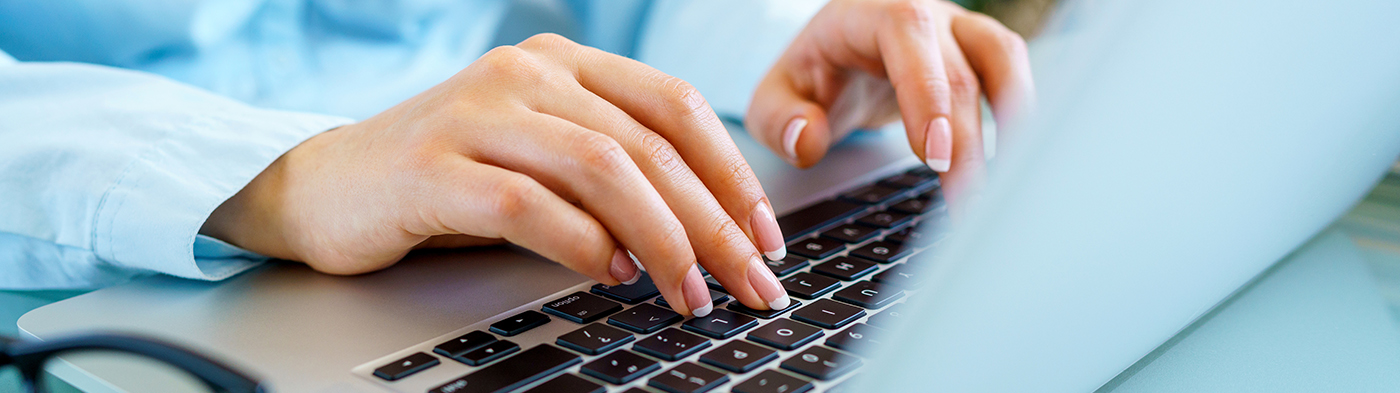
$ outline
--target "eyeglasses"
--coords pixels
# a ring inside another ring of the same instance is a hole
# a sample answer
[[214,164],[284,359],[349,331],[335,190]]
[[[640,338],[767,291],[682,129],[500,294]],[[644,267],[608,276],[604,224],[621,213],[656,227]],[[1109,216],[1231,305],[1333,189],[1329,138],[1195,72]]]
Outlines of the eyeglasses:
[[[0,371],[11,364],[17,368],[28,393],[47,393],[53,381],[46,380],[47,371],[65,365],[67,360],[87,359],[91,361],[116,362],[124,366],[137,366],[159,371],[150,374],[144,373],[139,378],[166,378],[189,387],[180,391],[205,391],[213,393],[266,393],[266,389],[256,380],[231,367],[179,346],[148,338],[114,334],[92,334],[42,341],[24,341],[0,336]],[[0,386],[0,391],[9,390]]]

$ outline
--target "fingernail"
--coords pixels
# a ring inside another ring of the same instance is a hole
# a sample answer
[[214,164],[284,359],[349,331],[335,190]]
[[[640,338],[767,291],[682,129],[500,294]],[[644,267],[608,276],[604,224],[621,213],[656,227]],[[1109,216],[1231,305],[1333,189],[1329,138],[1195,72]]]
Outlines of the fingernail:
[[624,285],[629,285],[634,284],[641,278],[641,273],[633,261],[626,252],[619,248],[615,252],[612,258],[610,269],[610,274]]
[[692,265],[682,284],[682,290],[686,303],[689,307],[693,316],[698,317],[703,317],[711,313],[713,307],[707,286],[696,265]]
[[783,148],[785,153],[790,160],[796,161],[797,157],[796,149],[796,145],[801,133],[809,123],[807,119],[803,117],[797,117],[790,121],[783,132],[782,139]]
[[771,310],[782,310],[787,308],[790,304],[790,300],[785,291],[771,271],[759,258],[756,257],[751,260],[748,275],[749,281],[760,297],[764,299]]
[[782,234],[772,210],[768,203],[760,201],[751,217],[751,225],[757,245],[767,258],[771,260],[780,260],[786,256],[786,250]]
[[946,172],[950,169],[953,142],[950,123],[946,117],[938,117],[929,123],[926,134],[925,155],[925,161],[928,166],[935,171],[941,173]]

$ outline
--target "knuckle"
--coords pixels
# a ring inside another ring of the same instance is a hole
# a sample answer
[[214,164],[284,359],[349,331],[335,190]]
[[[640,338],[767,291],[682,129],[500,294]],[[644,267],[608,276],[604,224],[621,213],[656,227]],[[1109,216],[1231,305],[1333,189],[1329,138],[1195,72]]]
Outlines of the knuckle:
[[900,0],[889,2],[884,4],[884,12],[890,20],[895,26],[931,26],[935,18],[935,10],[926,1],[914,0]]
[[965,69],[954,67],[946,71],[949,75],[948,82],[950,93],[956,98],[966,98],[970,97],[975,98],[980,94],[980,82],[977,76],[972,72]]
[[642,151],[645,151],[646,162],[654,166],[664,173],[669,174],[675,174],[685,169],[686,167],[678,152],[670,142],[660,135],[652,132],[645,132],[640,141]]
[[541,33],[532,36],[521,42],[520,45],[528,48],[547,49],[555,49],[568,46],[576,45],[573,41],[561,35],[553,33]]
[[611,243],[609,235],[600,227],[596,225],[587,225],[581,234],[582,238],[575,242],[571,242],[572,246],[565,257],[574,262],[576,266],[580,266],[579,270],[594,269],[602,269],[606,271],[612,255],[606,255],[606,250]]
[[517,174],[505,177],[492,186],[490,212],[505,223],[511,223],[515,222],[526,214],[539,196],[538,191],[533,181],[524,175]]
[[670,112],[687,117],[691,117],[704,111],[708,106],[707,101],[693,85],[679,78],[667,75],[660,82],[661,89],[666,100],[666,106]]
[[494,48],[486,53],[477,61],[492,78],[527,79],[533,79],[542,72],[540,65],[528,52],[518,47],[506,45]]
[[579,163],[589,172],[608,178],[614,178],[622,173],[630,163],[630,158],[624,148],[615,140],[605,135],[591,132],[577,133],[572,144],[572,151],[576,152]]
[[749,240],[743,232],[739,230],[736,225],[730,217],[722,211],[718,211],[713,214],[709,227],[710,228],[705,239],[706,247],[715,250],[751,249]]

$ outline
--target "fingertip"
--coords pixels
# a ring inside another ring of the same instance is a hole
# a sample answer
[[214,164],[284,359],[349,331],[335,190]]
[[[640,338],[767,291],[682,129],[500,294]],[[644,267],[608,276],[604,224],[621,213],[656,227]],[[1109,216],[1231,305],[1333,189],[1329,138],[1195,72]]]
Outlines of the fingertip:
[[926,165],[936,172],[945,173],[950,170],[952,159],[953,139],[951,126],[947,117],[940,116],[934,119],[928,124],[925,134],[924,159]]

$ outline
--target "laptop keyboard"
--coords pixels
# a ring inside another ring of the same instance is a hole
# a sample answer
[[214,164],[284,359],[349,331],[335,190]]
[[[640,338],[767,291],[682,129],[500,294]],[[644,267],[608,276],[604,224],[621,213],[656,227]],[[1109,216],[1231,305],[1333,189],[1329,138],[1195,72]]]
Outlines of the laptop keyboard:
[[733,301],[706,272],[716,307],[707,317],[686,319],[669,308],[648,276],[631,285],[595,285],[533,303],[537,305],[467,327],[450,339],[430,341],[356,368],[354,372],[399,392],[463,393],[524,391],[533,392],[699,392],[790,393],[836,390],[862,367],[862,347],[879,344],[882,333],[902,317],[899,305],[922,279],[917,270],[907,268],[907,261],[945,236],[937,224],[947,217],[935,173],[922,166],[845,192],[778,218],[788,245],[789,257],[766,263],[794,299],[787,310],[753,310]]

